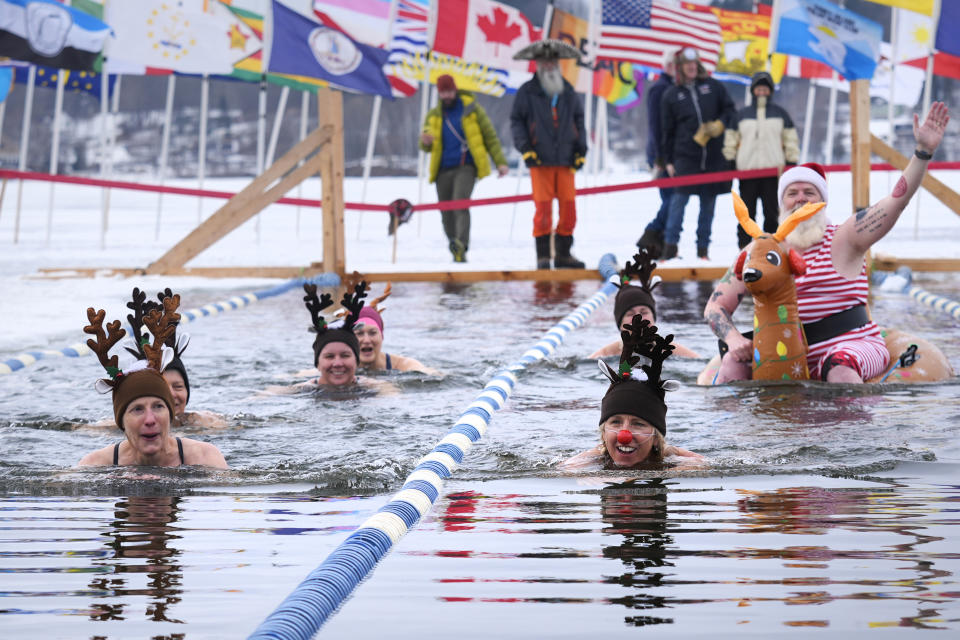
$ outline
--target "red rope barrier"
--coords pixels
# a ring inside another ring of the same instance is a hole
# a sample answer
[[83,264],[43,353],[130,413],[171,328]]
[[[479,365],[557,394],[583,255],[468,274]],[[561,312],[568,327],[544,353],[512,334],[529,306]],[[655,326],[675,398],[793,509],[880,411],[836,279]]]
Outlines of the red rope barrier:
[[[236,193],[231,192],[146,184],[123,181],[55,175],[45,173],[0,169],[0,179],[16,179],[71,184],[129,190],[225,199],[233,197]],[[735,179],[749,179],[779,175],[777,168],[743,171],[727,171],[659,179],[646,181],[577,189],[577,195],[591,195],[649,188],[667,188],[729,181]],[[460,209],[473,207],[531,201],[532,195],[528,193],[514,196],[504,196],[472,200],[466,199],[420,204],[414,207],[417,211]],[[389,205],[345,202],[344,207],[348,210],[371,211],[389,211]],[[276,203],[320,208],[322,201],[313,199],[282,197]],[[928,170],[960,170],[960,162],[930,162]],[[852,168],[849,164],[824,165],[825,172],[847,172]],[[898,169],[887,163],[874,163],[870,165],[872,171],[889,171]]]

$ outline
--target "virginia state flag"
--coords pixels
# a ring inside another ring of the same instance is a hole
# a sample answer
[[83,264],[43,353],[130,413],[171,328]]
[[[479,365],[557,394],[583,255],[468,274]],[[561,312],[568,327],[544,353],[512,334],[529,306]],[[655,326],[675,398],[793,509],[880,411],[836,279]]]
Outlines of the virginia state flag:
[[782,0],[780,4],[780,15],[776,51],[791,54],[823,62],[848,79],[871,79],[879,56],[879,48],[882,37],[882,26],[848,10],[842,9],[826,0]]
[[0,0],[0,56],[60,68],[82,70],[92,70],[111,32],[110,27],[100,20],[78,10],[51,0]]
[[390,52],[356,42],[343,32],[316,22],[274,0],[272,4],[274,24],[273,43],[267,71],[318,78],[347,89],[392,98],[391,87],[381,68],[387,61]]

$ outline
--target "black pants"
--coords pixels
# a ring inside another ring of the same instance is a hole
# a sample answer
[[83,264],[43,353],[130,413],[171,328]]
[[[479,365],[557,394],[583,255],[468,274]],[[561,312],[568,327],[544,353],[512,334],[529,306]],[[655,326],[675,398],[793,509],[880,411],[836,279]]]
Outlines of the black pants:
[[[772,234],[778,229],[779,206],[777,200],[778,177],[773,176],[753,179],[743,179],[739,181],[740,196],[744,201],[751,219],[757,221],[757,198],[761,200],[763,208],[764,218],[762,228],[765,233]],[[738,245],[741,249],[751,242],[751,238],[738,224],[737,228],[738,238]]]

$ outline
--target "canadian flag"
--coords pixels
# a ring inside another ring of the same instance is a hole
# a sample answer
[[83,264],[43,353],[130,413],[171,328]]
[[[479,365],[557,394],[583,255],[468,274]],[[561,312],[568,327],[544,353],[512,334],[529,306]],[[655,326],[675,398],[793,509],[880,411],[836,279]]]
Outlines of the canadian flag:
[[437,53],[446,54],[472,62],[482,63],[490,67],[514,71],[526,71],[531,68],[529,61],[516,61],[511,57],[523,47],[541,38],[541,31],[533,26],[524,14],[517,9],[492,0],[438,0],[436,30],[433,50]]

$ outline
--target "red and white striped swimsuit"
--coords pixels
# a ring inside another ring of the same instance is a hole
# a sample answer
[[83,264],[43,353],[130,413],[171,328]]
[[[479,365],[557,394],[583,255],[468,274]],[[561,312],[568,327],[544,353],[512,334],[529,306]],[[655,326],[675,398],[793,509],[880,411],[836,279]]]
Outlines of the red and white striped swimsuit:
[[[805,274],[795,278],[798,300],[798,309],[801,322],[805,324],[819,320],[858,305],[866,304],[869,290],[865,261],[857,278],[848,280],[837,272],[832,263],[832,242],[838,225],[829,224],[822,240],[802,253],[807,266]],[[837,352],[843,352],[855,358],[859,365],[861,377],[865,380],[884,373],[889,362],[889,354],[879,328],[875,322],[871,321],[862,326],[830,339],[809,346],[807,360],[812,379],[819,379],[821,367],[827,356]]]

